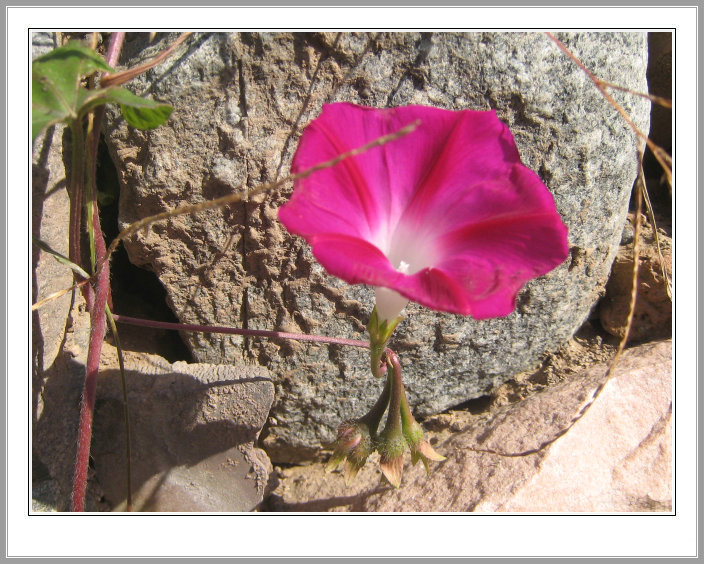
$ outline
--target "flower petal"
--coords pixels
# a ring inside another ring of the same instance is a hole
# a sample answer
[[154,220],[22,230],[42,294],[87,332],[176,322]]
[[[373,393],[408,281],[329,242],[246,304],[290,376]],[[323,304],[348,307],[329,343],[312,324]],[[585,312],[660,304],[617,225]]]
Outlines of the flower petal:
[[480,197],[470,214],[471,221],[437,239],[435,247],[439,255],[436,266],[461,287],[468,311],[457,311],[479,319],[509,315],[515,308],[516,295],[526,282],[548,272],[564,261],[568,254],[567,229],[556,212],[552,196],[544,187],[535,173],[524,167],[513,166],[504,187],[488,184],[475,191]]
[[[371,239],[385,219],[384,207],[388,196],[388,175],[383,152],[377,148],[347,159],[333,167],[322,170],[309,177],[296,182],[294,194],[288,203],[281,208],[279,217],[289,230],[305,237],[321,232],[341,233]],[[307,127],[300,141],[292,166],[292,172],[297,173],[365,144],[389,132],[385,119],[369,119],[369,114],[378,111],[349,104],[332,104],[324,106],[322,114]]]
[[[520,163],[520,157],[509,128],[499,120],[494,111],[468,111],[448,112],[455,116],[453,128],[442,137],[439,131],[435,138],[428,139],[424,148],[426,159],[414,159],[425,167],[424,174],[416,173],[415,189],[405,208],[402,221],[414,223],[413,229],[435,223],[439,225],[451,223],[472,213],[473,208],[464,204],[465,197],[472,192],[473,187],[494,179],[505,178],[508,167],[515,163]],[[404,167],[398,162],[399,168]]]
[[377,247],[362,239],[345,235],[331,234],[314,235],[310,240],[314,256],[326,269],[329,273],[342,279],[352,284],[361,283],[394,288],[403,275],[395,270],[389,260]]
[[280,209],[279,217],[289,230],[308,239],[316,257],[329,272],[351,283],[362,283],[391,289],[429,308],[482,318],[507,315],[513,311],[518,290],[530,279],[548,272],[567,257],[567,230],[555,208],[555,200],[536,174],[523,165],[508,127],[497,118],[495,112],[453,111],[417,106],[379,110],[344,103],[326,105],[320,117],[304,130],[292,169],[296,173],[421,119],[421,125],[411,134],[297,181],[292,199]]
[[469,183],[500,171],[500,165],[505,159],[518,160],[518,154],[508,129],[498,120],[493,112],[468,111],[458,112],[423,106],[410,106],[387,109],[374,109],[347,103],[325,105],[320,116],[307,127],[300,141],[292,166],[292,172],[297,173],[360,146],[420,119],[420,126],[409,135],[345,160],[341,163],[297,182],[292,199],[280,210],[280,218],[290,231],[305,237],[320,232],[336,232],[358,236],[376,244],[386,253],[394,229],[412,201],[421,208],[434,198],[447,177],[460,177]]

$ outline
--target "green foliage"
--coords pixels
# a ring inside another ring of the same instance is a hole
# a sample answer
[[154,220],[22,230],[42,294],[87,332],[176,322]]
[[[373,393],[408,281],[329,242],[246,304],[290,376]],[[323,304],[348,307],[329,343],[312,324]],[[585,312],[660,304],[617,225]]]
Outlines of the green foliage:
[[78,111],[82,106],[89,91],[80,84],[82,77],[99,70],[111,72],[113,69],[95,52],[77,43],[70,43],[65,46],[54,50],[34,60],[32,66],[32,133],[33,139],[44,128],[55,123],[78,118]]
[[98,71],[114,72],[112,68],[94,51],[75,42],[71,42],[65,46],[56,49],[34,60],[32,66],[32,135],[33,139],[45,128],[55,123],[79,120],[91,109],[106,103],[116,103],[121,106],[124,117],[129,124],[139,129],[151,129],[164,123],[169,116],[173,108],[169,105],[142,98],[121,87],[88,90],[82,83],[83,77]]
[[151,100],[140,97],[123,88],[110,88],[104,91],[106,96],[106,102],[112,102],[120,104],[122,112],[128,124],[138,129],[146,130],[155,128],[164,123],[168,118],[173,110],[172,106],[155,102]]

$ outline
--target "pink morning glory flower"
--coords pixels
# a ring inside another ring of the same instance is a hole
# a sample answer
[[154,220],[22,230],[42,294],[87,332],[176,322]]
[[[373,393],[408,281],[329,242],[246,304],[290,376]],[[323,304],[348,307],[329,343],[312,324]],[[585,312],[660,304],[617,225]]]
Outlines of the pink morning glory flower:
[[471,316],[478,319],[509,315],[514,309],[517,294],[527,281],[546,273],[564,261],[568,253],[567,230],[556,209],[553,197],[537,175],[522,163],[511,132],[493,111],[453,111],[421,106],[375,109],[347,103],[326,104],[320,116],[305,129],[293,161],[292,172],[299,172],[393,132],[419,119],[421,123],[412,133],[297,181],[291,199],[279,210],[279,218],[289,231],[307,239],[317,260],[332,274],[352,284],[362,283],[376,287],[377,309],[380,319],[394,320],[410,300],[436,310]]

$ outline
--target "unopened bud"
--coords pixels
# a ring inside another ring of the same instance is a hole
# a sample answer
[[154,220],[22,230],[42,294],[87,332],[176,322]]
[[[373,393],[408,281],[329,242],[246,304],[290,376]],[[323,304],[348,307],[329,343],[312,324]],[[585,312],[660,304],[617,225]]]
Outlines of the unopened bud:
[[369,430],[366,424],[355,421],[346,421],[339,426],[337,439],[334,444],[335,450],[326,467],[326,471],[332,471],[341,463],[345,461],[345,475],[348,485],[365,463],[367,458],[372,451],[372,442]]
[[385,436],[383,432],[377,448],[380,454],[380,467],[383,474],[390,484],[397,488],[400,487],[403,472],[404,462],[404,454],[407,447],[407,443],[402,434],[389,434]]
[[402,418],[402,423],[403,433],[411,452],[411,461],[414,466],[419,460],[423,462],[427,474],[430,475],[429,460],[441,461],[446,459],[442,455],[438,454],[424,438],[422,427],[415,420],[407,410]]

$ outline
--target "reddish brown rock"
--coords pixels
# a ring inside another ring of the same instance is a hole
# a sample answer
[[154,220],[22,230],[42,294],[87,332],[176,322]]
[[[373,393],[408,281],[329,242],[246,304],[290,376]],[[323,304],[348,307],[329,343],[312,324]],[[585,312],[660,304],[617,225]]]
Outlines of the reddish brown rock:
[[[631,341],[648,341],[672,337],[672,301],[667,291],[663,269],[667,274],[667,278],[672,279],[672,240],[662,232],[658,233],[662,256],[658,251],[652,229],[646,226],[643,231],[643,236],[639,254],[638,293],[630,337]],[[621,247],[612,267],[611,275],[607,284],[605,297],[600,304],[600,319],[604,329],[615,336],[622,337],[625,333],[626,323],[630,305],[633,270],[633,248],[630,244]]]

